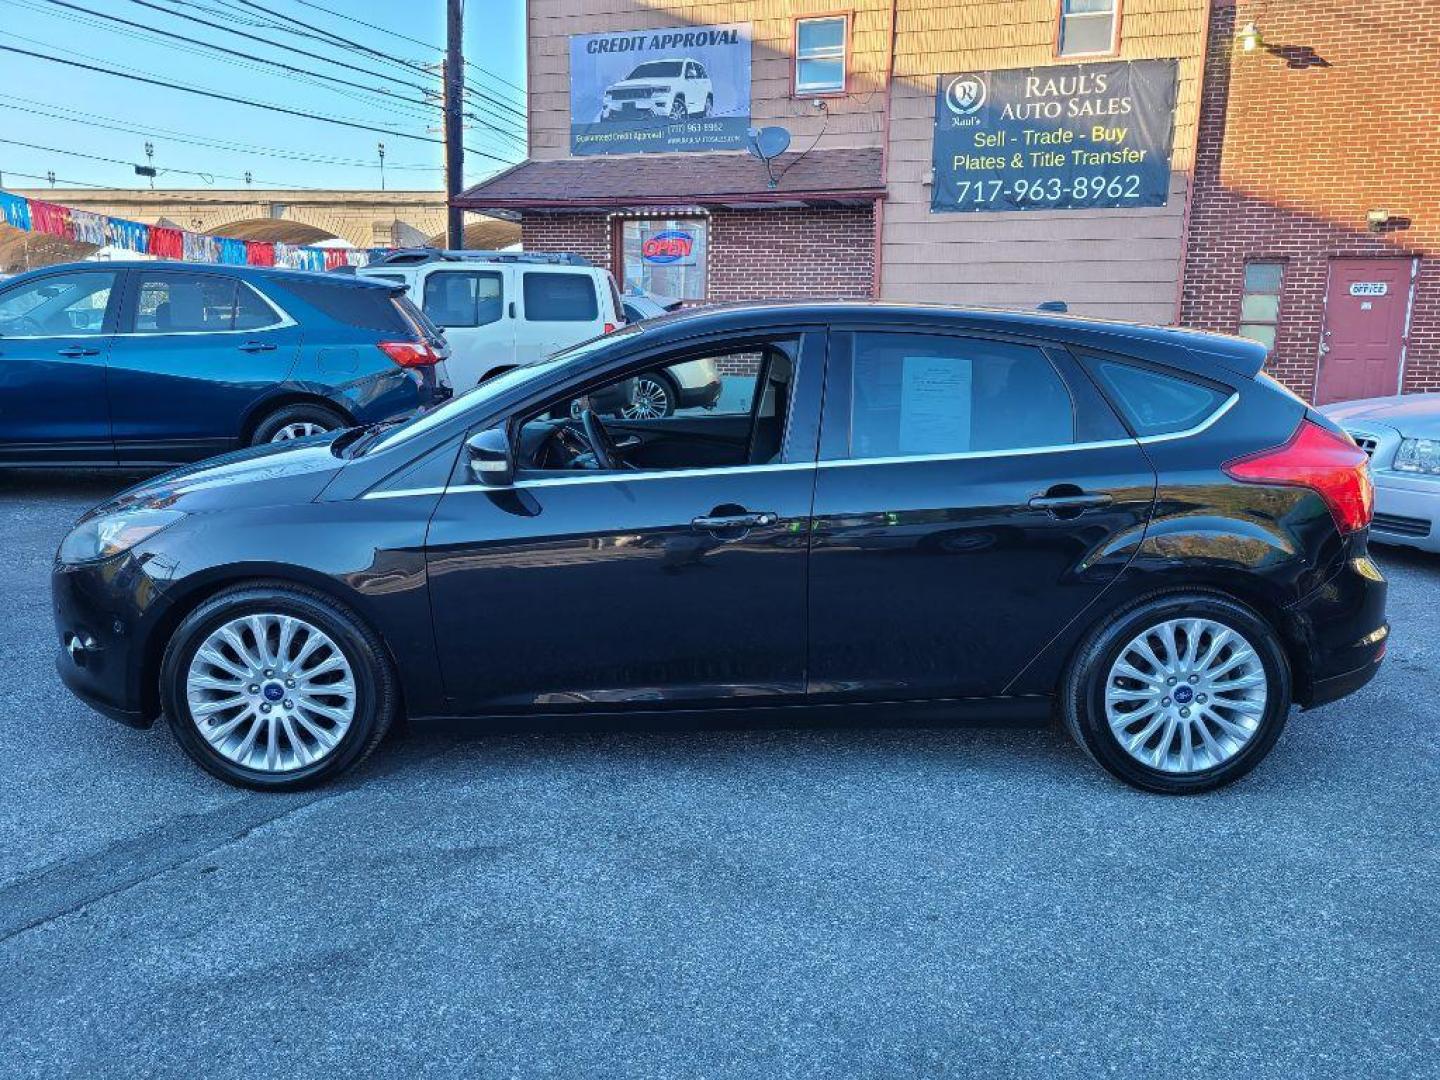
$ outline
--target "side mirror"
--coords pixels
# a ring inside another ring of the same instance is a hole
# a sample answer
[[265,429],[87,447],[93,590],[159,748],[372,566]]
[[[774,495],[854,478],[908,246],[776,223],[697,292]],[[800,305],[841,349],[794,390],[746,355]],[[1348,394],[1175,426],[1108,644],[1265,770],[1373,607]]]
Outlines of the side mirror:
[[478,432],[465,442],[471,474],[477,482],[490,486],[507,487],[513,483],[515,468],[508,434],[504,427],[495,427]]

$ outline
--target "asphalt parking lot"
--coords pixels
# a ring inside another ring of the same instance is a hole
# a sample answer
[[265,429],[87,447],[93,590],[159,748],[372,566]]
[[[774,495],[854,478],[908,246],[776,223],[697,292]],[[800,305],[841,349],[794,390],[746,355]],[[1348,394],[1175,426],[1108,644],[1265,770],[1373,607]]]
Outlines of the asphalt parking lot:
[[1383,673],[1355,698],[1293,718],[1271,758],[1251,777],[1220,793],[1181,800],[1144,796],[1110,780],[1059,733],[1032,729],[829,729],[396,738],[342,785],[296,796],[265,796],[230,790],[188,763],[164,727],[140,734],[101,718],[70,698],[54,676],[47,568],[72,517],[120,485],[114,477],[0,476],[7,599],[0,617],[0,1071],[6,1076],[924,1076],[1436,1076],[1440,1053],[1440,739],[1440,559],[1382,549],[1394,635]]

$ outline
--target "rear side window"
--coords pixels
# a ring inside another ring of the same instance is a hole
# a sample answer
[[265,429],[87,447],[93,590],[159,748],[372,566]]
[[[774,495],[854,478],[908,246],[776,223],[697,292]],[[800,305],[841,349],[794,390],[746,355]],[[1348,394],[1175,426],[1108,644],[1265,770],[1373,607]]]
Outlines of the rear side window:
[[475,327],[499,321],[503,312],[503,274],[495,271],[437,271],[425,279],[422,306],[426,315],[437,325],[445,327]]
[[526,321],[558,321],[591,322],[598,319],[598,302],[592,277],[586,274],[526,272],[523,276],[524,317]]
[[336,321],[358,328],[409,337],[409,328],[392,301],[389,291],[377,288],[326,282],[293,281],[280,279],[274,283]]
[[1075,440],[1074,406],[1063,380],[1040,349],[1017,344],[934,335],[891,333],[860,333],[855,335],[852,396],[851,457],[864,458],[1037,448],[1072,444]]
[[1113,402],[1137,435],[1142,436],[1172,433],[1189,429],[1204,421],[1225,401],[1228,395],[1214,388],[1151,369],[1102,359],[1094,368]]

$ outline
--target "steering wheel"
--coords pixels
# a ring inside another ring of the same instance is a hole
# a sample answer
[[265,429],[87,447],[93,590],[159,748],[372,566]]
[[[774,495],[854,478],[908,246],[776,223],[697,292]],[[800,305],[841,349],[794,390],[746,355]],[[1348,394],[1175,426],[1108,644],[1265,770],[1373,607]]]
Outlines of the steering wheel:
[[600,467],[607,470],[615,470],[623,467],[624,463],[620,457],[614,441],[598,416],[593,409],[586,407],[581,412],[580,417],[585,437],[596,460]]

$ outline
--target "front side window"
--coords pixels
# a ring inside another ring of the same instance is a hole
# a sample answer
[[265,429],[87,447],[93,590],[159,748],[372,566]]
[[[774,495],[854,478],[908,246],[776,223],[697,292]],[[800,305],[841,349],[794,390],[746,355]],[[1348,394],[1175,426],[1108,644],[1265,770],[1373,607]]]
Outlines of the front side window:
[[518,462],[522,470],[570,471],[598,469],[580,413],[591,409],[612,436],[620,467],[653,470],[726,467],[771,464],[781,460],[794,383],[796,343],[789,339],[694,351],[672,356],[651,368],[621,376],[576,398],[551,402],[530,415],[520,425]]
[[0,337],[63,336],[72,337],[101,335],[115,275],[109,271],[84,271],[50,276],[14,288],[0,295]]
[[1277,261],[1258,261],[1248,263],[1245,268],[1240,318],[1238,334],[1260,342],[1273,351],[1277,334],[1284,264]]
[[425,280],[422,309],[432,322],[443,327],[475,327],[499,321],[503,313],[503,274],[495,271],[436,271]]
[[1119,0],[1060,0],[1061,7],[1058,52],[1063,55],[1107,54],[1115,51],[1118,45]]
[[796,20],[796,26],[794,86],[797,95],[843,93],[846,87],[846,72],[849,20],[846,15]]
[[525,272],[523,276],[524,317],[526,321],[591,322],[599,318],[599,310],[594,281],[590,275],[578,273],[538,272]]
[[1052,364],[1038,347],[938,335],[891,333],[858,333],[854,339],[850,457],[869,458],[1030,449],[1072,444],[1075,440],[1074,408],[1069,392]]
[[638,290],[672,300],[700,301],[706,299],[706,278],[708,251],[708,224],[704,218],[657,218],[653,219],[628,219],[621,222],[620,252],[623,287],[626,292]]

